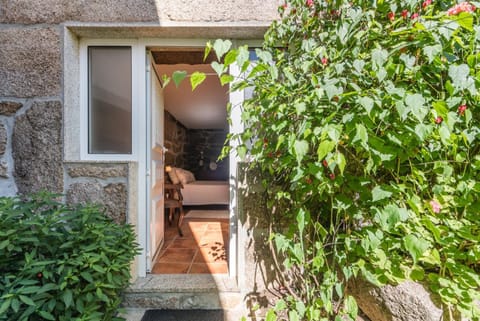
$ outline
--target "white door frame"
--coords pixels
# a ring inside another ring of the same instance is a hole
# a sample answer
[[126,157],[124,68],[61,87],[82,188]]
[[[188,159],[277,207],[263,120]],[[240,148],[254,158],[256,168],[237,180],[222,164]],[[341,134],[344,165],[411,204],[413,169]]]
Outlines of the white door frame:
[[[132,73],[133,83],[138,82],[139,102],[141,100],[143,108],[139,108],[138,113],[138,128],[145,128],[145,130],[140,131],[137,143],[140,151],[146,151],[147,145],[147,135],[146,126],[148,113],[146,109],[147,104],[146,77],[145,78],[146,54],[147,48],[152,47],[159,47],[168,48],[177,47],[181,48],[190,47],[195,47],[204,48],[207,41],[206,39],[139,39],[133,51],[136,72]],[[230,277],[236,277],[238,272],[242,268],[238,266],[243,264],[243,260],[237,260],[237,256],[243,254],[242,247],[238,242],[239,238],[238,232],[237,197],[236,191],[237,183],[237,171],[239,159],[233,152],[230,156],[229,168],[230,200],[229,208],[230,212],[229,217],[230,221],[229,232],[230,233],[228,267]],[[147,197],[147,180],[146,171],[147,165],[146,152],[140,152],[138,160],[139,164],[138,169],[138,219],[139,229],[138,241],[139,245],[142,249],[138,262],[138,277],[145,277],[147,273],[147,254],[145,249],[147,248],[149,224],[147,214],[141,214],[147,212],[147,204],[151,204]],[[234,92],[230,94],[230,101],[234,107],[232,117],[232,123],[230,126],[230,132],[241,132],[243,129],[238,106],[243,102],[244,98],[243,92]],[[234,76],[239,74],[239,68],[231,67],[231,72]]]

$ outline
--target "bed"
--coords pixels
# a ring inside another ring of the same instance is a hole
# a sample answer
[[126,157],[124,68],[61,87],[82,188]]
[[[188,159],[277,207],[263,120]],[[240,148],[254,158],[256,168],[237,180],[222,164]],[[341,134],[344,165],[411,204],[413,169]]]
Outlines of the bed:
[[197,180],[183,185],[183,189],[181,190],[183,198],[183,205],[228,205],[230,200],[229,186],[228,181],[207,181]]

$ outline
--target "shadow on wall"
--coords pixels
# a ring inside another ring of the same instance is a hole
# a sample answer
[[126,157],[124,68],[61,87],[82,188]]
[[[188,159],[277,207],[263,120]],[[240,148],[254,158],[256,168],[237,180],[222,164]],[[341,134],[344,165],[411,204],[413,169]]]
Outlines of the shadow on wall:
[[282,287],[279,281],[279,274],[274,261],[272,252],[268,240],[274,221],[277,228],[279,215],[267,209],[267,193],[265,189],[262,185],[262,174],[258,170],[248,168],[247,163],[239,164],[238,197],[238,209],[239,221],[246,233],[247,237],[245,241],[245,264],[246,288],[250,290],[244,299],[250,313],[249,317],[253,320],[261,319],[265,314],[267,308],[271,307],[273,302],[277,299],[282,296]]

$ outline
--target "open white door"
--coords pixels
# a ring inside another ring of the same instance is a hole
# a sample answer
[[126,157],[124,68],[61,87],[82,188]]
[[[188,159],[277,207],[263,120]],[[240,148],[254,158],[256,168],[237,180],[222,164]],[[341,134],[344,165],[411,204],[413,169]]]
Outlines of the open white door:
[[147,132],[147,155],[146,159],[147,187],[147,216],[149,227],[148,226],[147,255],[147,272],[152,270],[156,257],[164,242],[164,150],[164,96],[163,89],[154,69],[153,62],[150,52],[147,52],[146,62],[147,100]]

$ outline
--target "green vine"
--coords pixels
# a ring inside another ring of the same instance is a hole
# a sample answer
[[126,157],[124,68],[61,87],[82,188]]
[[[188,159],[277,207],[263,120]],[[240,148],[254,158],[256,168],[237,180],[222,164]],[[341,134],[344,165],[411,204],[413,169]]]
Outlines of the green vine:
[[[279,9],[282,18],[272,24],[265,36],[263,49],[256,49],[257,60],[250,62],[248,47],[231,48],[231,42],[219,40],[207,46],[206,55],[213,49],[220,61],[211,64],[224,83],[231,83],[232,91],[252,87],[255,94],[242,105],[242,120],[247,123],[245,131],[229,138],[240,143],[235,151],[242,157],[246,156],[269,177],[269,208],[281,206],[282,219],[291,219],[288,230],[273,227],[271,241],[287,277],[283,278],[289,291],[266,316],[267,321],[285,318],[292,320],[355,320],[359,308],[349,289],[351,279],[362,278],[378,286],[410,280],[421,282],[440,298],[445,320],[465,318],[480,320],[480,312],[474,301],[479,299],[480,277],[480,129],[479,125],[480,47],[479,2],[470,2],[401,0],[397,1],[288,0]],[[234,62],[240,67],[244,78],[234,79],[226,73]]]

